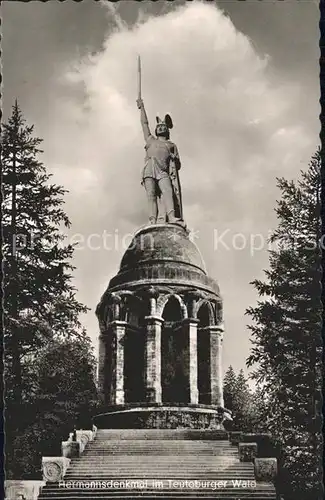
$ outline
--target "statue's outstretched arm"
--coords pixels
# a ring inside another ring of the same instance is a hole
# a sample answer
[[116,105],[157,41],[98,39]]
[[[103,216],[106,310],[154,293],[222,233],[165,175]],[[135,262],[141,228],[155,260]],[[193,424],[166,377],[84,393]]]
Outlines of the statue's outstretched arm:
[[147,116],[142,99],[138,99],[137,102],[138,108],[139,108],[141,112],[140,117],[142,127],[145,141],[147,142],[147,141],[151,135],[150,128],[149,130],[149,125]]

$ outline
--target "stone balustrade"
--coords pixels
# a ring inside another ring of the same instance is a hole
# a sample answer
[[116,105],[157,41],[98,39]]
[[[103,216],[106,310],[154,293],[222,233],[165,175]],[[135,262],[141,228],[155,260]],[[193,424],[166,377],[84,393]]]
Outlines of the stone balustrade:
[[74,432],[70,432],[68,440],[61,443],[62,457],[42,457],[42,468],[43,480],[5,480],[5,500],[37,500],[43,486],[48,482],[57,482],[63,479],[72,458],[75,458],[80,456],[88,442],[93,440],[97,432],[97,428],[94,424],[92,430],[85,430],[81,429],[75,431],[76,440],[74,440]]
[[81,447],[80,442],[68,440],[69,441],[63,441],[61,444],[62,456],[68,458],[73,458],[80,457],[81,451]]
[[274,482],[276,478],[278,472],[277,459],[275,458],[254,458],[254,467],[255,477],[257,481],[268,482]]
[[62,457],[43,457],[42,460],[43,480],[45,481],[54,482],[62,480],[69,465],[71,459],[80,456],[88,443],[94,439],[98,428],[94,425],[92,430],[88,430],[80,429],[70,433],[68,440],[61,443]]
[[[76,442],[79,444],[80,448],[79,454],[83,452],[88,442],[93,440],[96,432],[93,431],[95,430],[86,430],[80,429],[82,430],[77,430],[75,431],[76,439],[77,440],[73,441],[73,437],[74,433],[72,431],[69,436],[68,442]],[[62,442],[62,446],[64,442]]]
[[59,482],[63,479],[71,460],[66,457],[42,457],[42,463],[43,481],[52,482]]
[[38,497],[42,489],[45,485],[45,481],[39,480],[5,480],[5,500],[37,500]]
[[229,439],[231,444],[234,445],[238,445],[240,441],[241,443],[242,437],[242,432],[240,431],[231,431],[229,434]]
[[253,462],[254,460],[257,456],[258,446],[257,448],[257,443],[252,442],[250,443],[246,442],[244,443],[240,442],[238,445],[239,453],[239,457],[241,462]]
[[[245,462],[254,462],[254,472],[256,481],[265,482],[274,482],[278,473],[278,469],[277,458],[273,457],[263,457],[263,453],[271,451],[271,444],[267,441],[271,441],[271,434],[246,434],[239,431],[231,431],[229,434],[229,439],[232,445],[238,446],[240,461]],[[265,445],[265,441],[268,445],[267,450],[262,447],[261,443]],[[254,438],[257,442],[249,441],[247,440]],[[263,449],[259,449],[260,445]],[[262,456],[258,455],[262,452]]]

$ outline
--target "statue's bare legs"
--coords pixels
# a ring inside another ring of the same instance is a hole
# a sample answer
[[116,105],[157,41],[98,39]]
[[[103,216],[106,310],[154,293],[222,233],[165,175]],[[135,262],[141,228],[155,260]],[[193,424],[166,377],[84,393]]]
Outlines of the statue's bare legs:
[[160,191],[161,191],[167,217],[168,222],[175,222],[179,220],[175,216],[174,205],[173,194],[173,190],[170,178],[169,177],[165,177],[161,179],[160,179],[158,183]]
[[146,190],[147,195],[148,207],[149,218],[149,222],[153,224],[156,223],[158,212],[157,200],[156,183],[155,179],[154,179],[150,177],[146,177],[144,180],[144,186]]
[[[173,196],[173,191],[171,181],[169,177],[165,177],[159,180],[158,185],[161,192],[164,205],[167,216],[167,220],[171,223],[179,221],[175,216]],[[156,180],[150,177],[144,178],[144,184],[146,191],[147,195],[149,218],[150,223],[156,223],[158,214],[157,191]]]

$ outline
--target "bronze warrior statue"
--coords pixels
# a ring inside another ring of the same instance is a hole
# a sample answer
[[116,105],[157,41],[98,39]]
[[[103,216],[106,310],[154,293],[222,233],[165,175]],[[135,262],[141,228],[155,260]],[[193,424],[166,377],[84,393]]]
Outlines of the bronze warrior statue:
[[149,216],[150,223],[163,222],[174,223],[184,225],[182,213],[181,191],[178,174],[181,164],[177,148],[175,144],[169,140],[170,135],[169,131],[173,126],[171,117],[167,114],[163,120],[156,116],[157,123],[155,130],[156,137],[151,134],[146,113],[142,99],[140,96],[137,100],[138,107],[141,111],[141,121],[145,142],[146,157],[145,158],[145,165],[142,174],[142,183],[146,190],[148,202]]

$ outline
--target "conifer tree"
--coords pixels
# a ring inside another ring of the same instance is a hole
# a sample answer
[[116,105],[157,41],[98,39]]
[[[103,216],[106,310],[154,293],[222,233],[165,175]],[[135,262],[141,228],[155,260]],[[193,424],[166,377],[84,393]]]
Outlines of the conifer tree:
[[252,395],[251,395],[247,380],[244,375],[243,369],[241,369],[236,379],[235,387],[234,404],[234,420],[236,424],[236,429],[248,432],[251,431],[250,420],[250,416],[252,409]]
[[64,235],[62,231],[70,226],[70,222],[62,207],[64,203],[63,198],[66,191],[61,187],[50,182],[51,175],[47,173],[45,166],[39,161],[41,139],[33,136],[33,126],[27,125],[16,101],[13,107],[11,116],[2,128],[2,218],[4,270],[5,361],[6,403],[20,404],[29,394],[24,378],[24,364],[53,336],[69,337],[84,334],[79,319],[80,313],[86,312],[87,308],[77,301],[71,280],[73,245],[64,245]]
[[270,240],[274,247],[269,253],[269,269],[265,271],[266,281],[255,280],[253,284],[261,298],[256,306],[246,310],[254,322],[250,325],[253,347],[248,362],[249,366],[257,364],[254,375],[255,379],[263,384],[269,399],[269,415],[268,428],[281,444],[283,452],[282,465],[286,477],[285,484],[290,487],[285,493],[285,499],[314,499],[321,498],[320,489],[320,433],[321,347],[320,256],[320,247],[319,243],[321,234],[320,211],[320,197],[321,181],[320,174],[321,158],[318,150],[312,158],[307,171],[301,173],[299,182],[288,181],[284,178],[278,179],[278,186],[281,192],[281,198],[277,203],[276,211],[278,219],[278,225]]
[[223,383],[223,388],[224,402],[225,408],[229,409],[229,410],[233,411],[236,386],[236,375],[234,370],[231,364],[225,373]]
[[258,419],[256,415],[257,409],[257,404],[256,395],[250,390],[247,379],[245,377],[242,369],[237,376],[231,365],[226,372],[224,378],[223,388],[224,392],[224,404],[227,409],[231,410],[233,421],[231,425],[231,430],[238,430],[246,432],[256,432],[260,430],[261,426],[256,424]]

